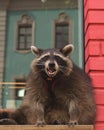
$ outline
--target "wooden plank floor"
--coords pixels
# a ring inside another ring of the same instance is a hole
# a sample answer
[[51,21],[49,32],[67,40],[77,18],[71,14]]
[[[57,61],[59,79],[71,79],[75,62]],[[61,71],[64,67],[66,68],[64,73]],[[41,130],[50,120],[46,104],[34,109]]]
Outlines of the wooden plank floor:
[[33,125],[1,125],[0,128],[0,130],[94,130],[93,126],[91,125],[78,125],[74,127],[70,127],[66,125],[53,125],[55,126],[51,125],[47,125],[43,127],[37,127]]

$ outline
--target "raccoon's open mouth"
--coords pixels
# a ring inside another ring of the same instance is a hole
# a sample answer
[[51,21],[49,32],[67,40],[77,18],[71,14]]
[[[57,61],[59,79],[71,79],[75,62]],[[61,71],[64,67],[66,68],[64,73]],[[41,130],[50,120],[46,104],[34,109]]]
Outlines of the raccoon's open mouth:
[[55,68],[49,68],[51,67],[47,68],[47,70],[46,71],[48,76],[50,77],[54,77],[56,75],[57,71]]

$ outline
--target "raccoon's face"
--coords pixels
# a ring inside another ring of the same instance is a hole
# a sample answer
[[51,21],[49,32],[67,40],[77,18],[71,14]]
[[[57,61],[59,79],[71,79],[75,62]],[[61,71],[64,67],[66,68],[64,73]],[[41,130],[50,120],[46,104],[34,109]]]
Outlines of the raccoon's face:
[[33,60],[31,66],[33,71],[41,72],[45,72],[48,77],[54,77],[60,72],[64,74],[65,75],[69,75],[71,73],[72,69],[73,66],[71,61],[68,57],[73,50],[73,48],[74,48],[72,44],[69,44],[64,47],[65,48],[59,49],[49,49],[43,50],[39,49],[34,46],[31,46],[31,50],[33,54],[34,53],[37,56],[35,60]]

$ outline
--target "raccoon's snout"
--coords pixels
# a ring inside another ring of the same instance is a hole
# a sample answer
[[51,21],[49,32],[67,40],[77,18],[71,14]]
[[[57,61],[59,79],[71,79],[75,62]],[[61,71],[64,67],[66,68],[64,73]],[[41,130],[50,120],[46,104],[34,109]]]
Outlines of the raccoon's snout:
[[49,74],[54,74],[56,72],[55,63],[53,61],[51,64],[51,61],[48,65],[47,72],[48,70]]
[[53,62],[47,61],[45,65],[45,70],[46,74],[50,77],[53,77],[57,74],[58,70],[58,66],[56,62]]
[[54,62],[50,62],[49,65],[50,68],[55,68],[55,63]]

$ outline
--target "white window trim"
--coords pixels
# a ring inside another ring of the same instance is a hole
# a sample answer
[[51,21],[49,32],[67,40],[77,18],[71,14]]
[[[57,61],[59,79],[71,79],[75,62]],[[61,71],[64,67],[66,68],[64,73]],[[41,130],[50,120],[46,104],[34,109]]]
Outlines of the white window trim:
[[54,36],[53,41],[54,39],[53,44],[55,48],[55,43],[56,45],[55,40],[55,26],[56,24],[65,22],[69,24],[69,38],[68,39],[70,44],[73,44],[74,38],[74,34],[73,36],[74,32],[73,34],[74,30],[73,23],[69,16],[64,12],[61,12],[58,16],[58,18],[54,20],[54,24],[53,22],[54,26],[53,31],[53,38]]
[[35,35],[35,22],[29,15],[25,14],[24,13],[21,17],[21,19],[17,21],[16,26],[15,30],[16,28],[15,32],[15,42],[14,51],[21,53],[25,54],[23,53],[28,53],[32,50],[19,50],[17,49],[18,41],[18,29],[19,25],[27,24],[31,24],[32,26],[32,33],[31,31],[32,35],[32,40],[31,45],[34,45]]

